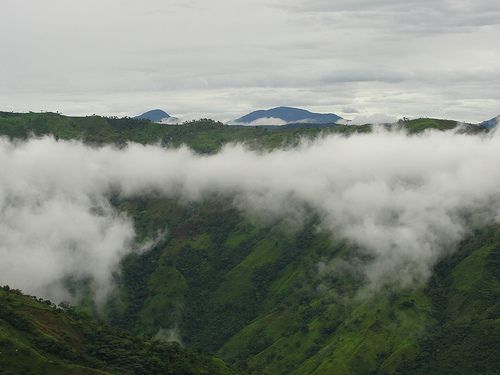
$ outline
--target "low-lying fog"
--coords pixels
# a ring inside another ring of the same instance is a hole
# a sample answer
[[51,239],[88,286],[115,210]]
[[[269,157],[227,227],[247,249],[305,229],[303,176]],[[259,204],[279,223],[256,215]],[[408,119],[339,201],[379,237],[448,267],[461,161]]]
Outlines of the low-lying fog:
[[116,211],[109,203],[110,194],[119,192],[123,197],[142,196],[153,193],[192,201],[209,192],[234,195],[234,205],[245,211],[279,218],[290,215],[298,221],[306,211],[312,210],[320,216],[323,227],[357,244],[373,255],[374,261],[363,270],[373,288],[388,284],[406,285],[425,281],[430,275],[432,266],[461,239],[472,225],[499,220],[500,208],[500,137],[495,135],[468,135],[451,132],[432,131],[410,136],[403,132],[378,129],[370,134],[359,134],[348,137],[332,136],[302,143],[299,147],[268,152],[249,151],[244,145],[229,145],[216,155],[200,156],[186,148],[172,149],[134,144],[122,149],[111,147],[93,148],[76,141],[57,141],[49,137],[21,142],[0,138],[0,285],[8,284],[27,293],[58,301],[71,298],[63,286],[65,280],[91,279],[97,301],[102,301],[113,288],[111,275],[125,255],[134,251],[145,251],[134,244],[134,231],[131,219]]

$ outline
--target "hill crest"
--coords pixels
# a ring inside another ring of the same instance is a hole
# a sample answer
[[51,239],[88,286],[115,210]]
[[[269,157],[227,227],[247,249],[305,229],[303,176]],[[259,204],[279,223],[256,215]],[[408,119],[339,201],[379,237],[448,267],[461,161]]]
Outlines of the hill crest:
[[164,111],[159,109],[154,109],[156,110],[151,110],[144,113],[140,115],[133,117],[136,119],[147,119],[153,122],[162,122],[166,120],[164,119],[174,119],[174,118]]
[[497,116],[487,121],[484,121],[478,125],[480,125],[483,126],[489,129],[495,128],[499,123],[500,121],[500,115]]
[[258,125],[265,125],[266,120],[273,119],[277,119],[283,122],[277,125],[283,125],[289,123],[295,123],[299,122],[310,123],[334,123],[343,118],[333,113],[324,114],[320,113],[314,113],[303,109],[290,107],[284,107],[282,106],[266,110],[260,110],[254,111],[233,121],[234,124],[247,124],[252,125],[259,121]]

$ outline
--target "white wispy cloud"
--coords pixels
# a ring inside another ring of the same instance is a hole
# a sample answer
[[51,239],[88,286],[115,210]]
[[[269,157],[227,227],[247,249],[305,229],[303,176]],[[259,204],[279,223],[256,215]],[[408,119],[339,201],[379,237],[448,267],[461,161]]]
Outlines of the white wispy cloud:
[[267,152],[250,151],[242,145],[228,145],[217,155],[201,156],[186,148],[174,149],[132,144],[122,150],[111,147],[92,148],[77,142],[68,142],[45,138],[13,143],[5,139],[0,140],[0,171],[3,177],[0,183],[0,284],[9,284],[28,293],[61,300],[70,297],[64,287],[65,280],[91,280],[97,300],[103,300],[113,289],[111,276],[124,256],[139,249],[133,242],[135,235],[131,219],[115,211],[108,201],[112,192],[127,197],[157,195],[191,201],[213,192],[233,197],[234,205],[245,212],[277,219],[291,217],[300,221],[305,212],[312,209],[321,218],[321,227],[356,244],[374,259],[361,270],[366,275],[369,285],[375,288],[389,284],[410,285],[424,281],[430,276],[433,265],[453,248],[473,225],[500,221],[500,168],[497,162],[500,157],[500,138],[495,134],[476,136],[447,132],[430,131],[420,135],[408,135],[403,132],[380,130],[348,137],[330,136],[313,142],[305,141],[298,147]]

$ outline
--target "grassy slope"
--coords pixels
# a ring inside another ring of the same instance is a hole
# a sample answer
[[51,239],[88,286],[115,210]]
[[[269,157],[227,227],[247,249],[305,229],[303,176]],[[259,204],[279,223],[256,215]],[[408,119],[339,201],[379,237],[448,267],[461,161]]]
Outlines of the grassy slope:
[[[324,233],[317,233],[313,217],[305,227],[292,233],[284,222],[256,223],[232,210],[223,202],[215,201],[197,208],[186,208],[183,215],[178,212],[170,222],[171,233],[169,242],[161,246],[156,267],[149,278],[149,289],[137,318],[127,328],[138,334],[153,334],[161,328],[179,327],[179,333],[186,344],[215,351],[224,358],[266,373],[322,374],[337,373],[354,374],[407,372],[424,373],[428,362],[422,359],[422,353],[435,352],[438,345],[444,356],[451,354],[443,350],[460,338],[463,321],[473,320],[467,343],[477,345],[493,365],[498,363],[496,352],[485,351],[483,345],[498,346],[500,339],[495,333],[498,328],[499,279],[494,264],[499,260],[491,248],[500,248],[500,236],[492,229],[478,230],[476,234],[464,241],[458,254],[438,265],[438,275],[429,284],[413,290],[384,291],[370,299],[357,299],[357,292],[363,281],[349,273],[318,272],[318,264],[322,262],[331,266],[349,257],[356,250]],[[454,355],[461,356],[467,351],[470,366],[475,366],[480,351],[473,352],[463,344]],[[482,337],[473,332],[491,328],[493,335],[481,346],[477,341]],[[493,373],[491,363],[485,366],[483,373]],[[436,363],[444,359],[438,356],[434,359]]]
[[458,252],[452,257],[441,262],[430,284],[428,293],[433,296],[434,307],[433,311],[437,322],[430,333],[420,339],[421,350],[413,362],[405,362],[400,367],[400,374],[468,374],[473,373],[492,374],[498,371],[500,359],[500,229],[493,227],[480,229],[472,236],[464,240]]

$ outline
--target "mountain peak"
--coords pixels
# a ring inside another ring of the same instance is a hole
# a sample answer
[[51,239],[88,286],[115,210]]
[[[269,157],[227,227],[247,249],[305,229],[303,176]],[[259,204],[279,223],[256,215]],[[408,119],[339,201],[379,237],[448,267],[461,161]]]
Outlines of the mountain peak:
[[139,119],[147,119],[153,122],[160,122],[164,119],[166,118],[170,118],[171,116],[164,111],[159,109],[154,109],[156,110],[151,110],[144,113],[140,115],[134,117],[134,118]]
[[310,123],[334,123],[342,118],[339,116],[332,113],[325,114],[319,113],[314,113],[303,109],[290,107],[282,106],[266,110],[258,110],[250,113],[235,120],[234,123],[239,124],[256,124],[263,125],[266,119],[277,119],[283,122],[281,125],[288,123],[295,123],[299,122]]
[[500,120],[500,115],[497,116],[489,120],[483,122],[478,124],[490,129],[493,128],[494,128],[499,124]]

